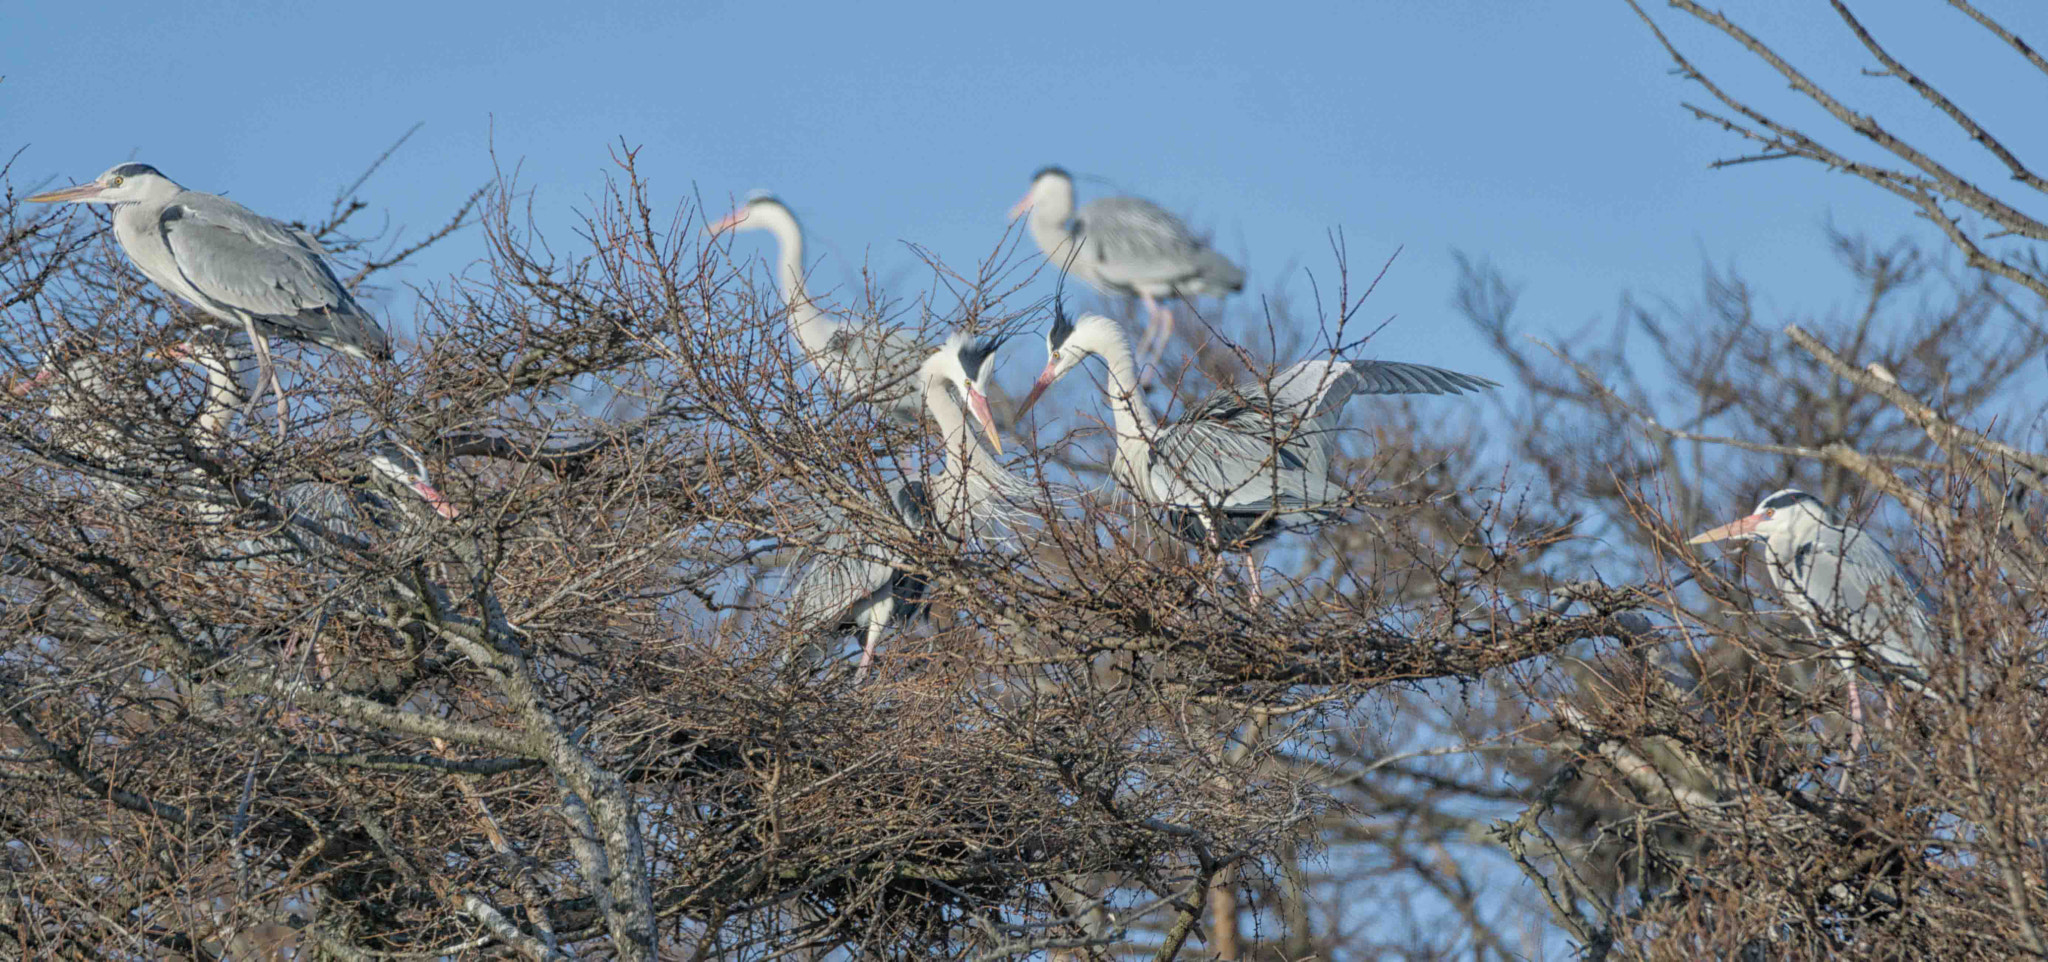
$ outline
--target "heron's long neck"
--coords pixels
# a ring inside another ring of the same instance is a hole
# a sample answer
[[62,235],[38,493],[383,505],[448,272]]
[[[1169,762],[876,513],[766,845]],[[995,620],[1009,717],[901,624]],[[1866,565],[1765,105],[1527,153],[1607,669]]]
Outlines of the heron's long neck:
[[1145,404],[1140,387],[1134,351],[1128,339],[1120,328],[1102,326],[1097,351],[1105,360],[1107,369],[1105,392],[1112,414],[1120,454],[1136,469],[1147,461],[1139,455],[1148,448],[1158,432],[1157,420]]
[[777,241],[780,252],[778,270],[781,292],[787,305],[788,319],[793,333],[808,353],[818,353],[826,350],[833,331],[828,320],[807,296],[803,264],[804,246],[801,230],[792,219],[778,217],[769,221],[766,228]]
[[219,353],[208,350],[195,354],[198,365],[205,373],[208,385],[204,410],[196,421],[202,436],[202,443],[212,444],[219,443],[225,436],[226,430],[236,411],[248,400],[240,375],[232,360]]
[[963,408],[948,390],[944,381],[935,378],[927,384],[925,394],[926,406],[943,439],[945,454],[945,473],[963,484],[973,478],[985,479],[1008,473],[974,432]]
[[1075,238],[1067,226],[1073,216],[1074,207],[1070,196],[1063,201],[1052,196],[1040,200],[1032,207],[1028,219],[1028,228],[1039,248],[1054,266],[1064,269],[1072,252],[1069,246]]
[[1033,492],[1029,483],[1011,473],[974,430],[962,406],[947,389],[943,381],[935,379],[926,384],[925,404],[944,441],[945,461],[933,499],[939,517],[946,526],[960,533],[957,512],[964,510],[975,523],[1005,518],[1015,500],[1029,500]]

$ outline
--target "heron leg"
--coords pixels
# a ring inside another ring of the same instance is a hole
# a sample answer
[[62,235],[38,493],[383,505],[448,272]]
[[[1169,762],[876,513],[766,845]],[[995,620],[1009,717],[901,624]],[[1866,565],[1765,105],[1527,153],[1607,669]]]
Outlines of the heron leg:
[[1846,693],[1849,703],[1849,712],[1851,723],[1851,732],[1850,751],[1852,758],[1857,756],[1863,740],[1864,727],[1860,688],[1855,670],[1852,666],[1847,673]]
[[1141,386],[1151,381],[1156,373],[1156,366],[1170,343],[1174,325],[1174,319],[1171,307],[1162,305],[1148,293],[1141,292],[1140,296],[1147,314],[1147,328],[1141,339],[1137,355],[1139,363]]
[[256,389],[249,399],[244,412],[245,419],[251,415],[257,402],[263,397],[266,390],[274,391],[276,397],[277,421],[280,437],[285,433],[288,415],[285,396],[277,376],[274,362],[267,339],[257,332],[253,316],[243,314],[245,330],[251,341],[252,349],[258,363],[259,373]]
[[878,641],[889,620],[887,617],[876,617],[868,624],[862,656],[859,661],[853,679],[855,685],[860,684],[869,670]]

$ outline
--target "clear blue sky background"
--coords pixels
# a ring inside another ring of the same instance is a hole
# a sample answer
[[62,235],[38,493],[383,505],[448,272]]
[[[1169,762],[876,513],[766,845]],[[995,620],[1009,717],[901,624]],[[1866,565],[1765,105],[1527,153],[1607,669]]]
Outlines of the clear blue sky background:
[[[1500,375],[1499,364],[1476,353],[1448,308],[1455,248],[1488,258],[1526,284],[1520,319],[1533,333],[1565,332],[1610,311],[1619,292],[1689,300],[1704,258],[1742,269],[1778,308],[1821,311],[1848,290],[1821,240],[1821,225],[1928,232],[1900,204],[1845,176],[1786,162],[1709,172],[1706,162],[1742,149],[1677,106],[1703,93],[1671,76],[1666,58],[1623,3],[1450,0],[1252,5],[1027,4],[673,3],[114,3],[11,5],[0,33],[0,146],[23,149],[16,176],[68,184],[128,158],[149,161],[192,188],[226,193],[273,217],[312,217],[384,147],[416,121],[426,125],[364,193],[414,233],[432,225],[491,174],[490,148],[532,188],[543,226],[565,241],[573,210],[600,190],[610,145],[636,144],[661,201],[700,192],[713,207],[758,186],[777,190],[804,218],[823,283],[847,283],[867,257],[883,276],[919,283],[905,239],[966,265],[989,251],[1034,168],[1056,162],[1180,210],[1250,268],[1254,290],[1307,294],[1302,267],[1330,276],[1329,229],[1345,230],[1355,269],[1372,270],[1398,247],[1406,249],[1365,314],[1394,320],[1369,352]],[[1856,4],[1876,33],[2016,145],[2044,157],[2048,84],[1944,5],[1886,0]],[[1898,83],[1855,76],[1868,62],[1821,3],[1732,0],[1728,9],[1860,104],[1961,144]],[[1816,118],[1729,43],[1652,6],[1690,52],[1778,116]],[[482,249],[474,233],[448,244],[397,279],[422,284],[460,269]],[[2032,0],[1984,0],[2035,43],[2048,43],[2048,7]],[[405,329],[410,296],[396,287],[379,296]],[[1018,350],[1008,366],[1035,367],[1034,354]],[[2000,170],[1980,163],[1970,169],[2001,185]]]

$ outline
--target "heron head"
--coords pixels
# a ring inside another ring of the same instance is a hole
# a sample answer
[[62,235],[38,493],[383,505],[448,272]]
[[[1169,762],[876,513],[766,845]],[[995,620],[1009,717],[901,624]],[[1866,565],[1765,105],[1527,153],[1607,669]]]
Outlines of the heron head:
[[66,202],[115,205],[142,201],[175,193],[182,188],[149,165],[140,163],[124,163],[110,169],[91,182],[60,190],[29,196],[26,201],[44,203]]
[[747,200],[718,222],[707,228],[707,233],[715,235],[731,231],[773,229],[784,224],[794,227],[796,222],[793,212],[778,198],[769,192],[758,190],[750,193]]
[[1048,362],[1018,411],[1019,418],[1035,404],[1039,397],[1057,381],[1091,356],[1103,355],[1112,340],[1121,341],[1125,339],[1121,328],[1115,320],[1099,314],[1086,314],[1071,319],[1056,302],[1054,322],[1047,332]]
[[992,373],[991,357],[1005,339],[999,336],[978,337],[961,331],[952,335],[923,365],[923,381],[926,390],[949,389],[957,393],[996,451],[1000,454],[1002,446],[982,384]]
[[460,510],[432,486],[430,472],[423,457],[415,448],[388,437],[381,437],[364,447],[363,455],[373,470],[379,475],[394,484],[412,491],[444,518],[453,520],[460,514]]
[[1034,173],[1030,187],[1026,194],[1009,212],[1009,218],[1012,222],[1037,206],[1060,209],[1071,210],[1074,200],[1074,189],[1071,175],[1064,169],[1055,165],[1048,165]]
[[1752,514],[1701,533],[1689,539],[1688,543],[1695,544],[1732,540],[1767,541],[1777,536],[1795,534],[1828,522],[1828,516],[1825,508],[1818,499],[1800,489],[1788,488],[1773,493],[1762,500]]

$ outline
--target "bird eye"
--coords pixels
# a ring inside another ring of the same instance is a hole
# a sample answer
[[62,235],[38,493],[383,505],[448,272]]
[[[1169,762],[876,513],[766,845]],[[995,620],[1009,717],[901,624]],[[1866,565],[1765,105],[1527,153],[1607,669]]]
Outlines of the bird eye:
[[1763,513],[1766,520],[1773,518],[1775,515],[1775,509],[1766,509]]
[[112,180],[109,186],[112,187],[120,187],[124,181],[124,177],[116,175]]

